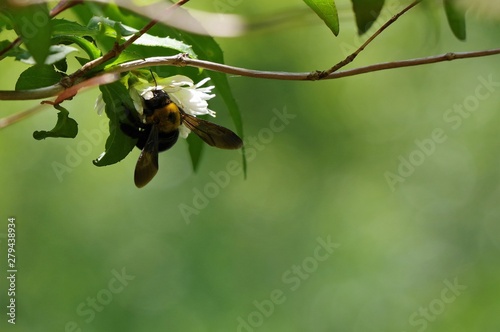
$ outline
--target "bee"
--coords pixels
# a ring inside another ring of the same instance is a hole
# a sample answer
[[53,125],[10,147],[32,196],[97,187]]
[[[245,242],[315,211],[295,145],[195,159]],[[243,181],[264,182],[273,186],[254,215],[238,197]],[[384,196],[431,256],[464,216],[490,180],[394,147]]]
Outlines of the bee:
[[136,147],[142,150],[136,164],[134,175],[134,182],[137,187],[141,188],[148,184],[159,170],[158,153],[168,150],[177,142],[179,135],[179,126],[184,125],[202,139],[208,145],[223,149],[240,149],[243,144],[241,138],[229,129],[193,116],[187,113],[170,99],[169,95],[164,90],[156,88],[151,91],[147,99],[142,96],[143,110],[142,116],[125,108],[132,125],[125,123],[121,123],[121,129],[126,135],[137,139]]

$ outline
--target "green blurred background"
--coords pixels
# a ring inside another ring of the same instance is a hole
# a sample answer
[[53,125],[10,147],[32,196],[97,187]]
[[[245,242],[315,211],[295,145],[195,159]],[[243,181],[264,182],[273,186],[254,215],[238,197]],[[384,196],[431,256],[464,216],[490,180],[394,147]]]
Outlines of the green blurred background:
[[[33,140],[32,131],[52,128],[56,115],[50,109],[1,131],[0,243],[2,262],[0,285],[1,330],[36,331],[364,331],[498,331],[500,225],[500,136],[500,86],[483,89],[480,78],[500,82],[499,57],[491,57],[374,73],[326,82],[288,82],[228,77],[241,109],[246,137],[254,137],[255,157],[250,159],[246,181],[241,174],[229,176],[221,187],[212,177],[242,159],[238,152],[206,148],[199,172],[193,174],[185,141],[160,156],[160,171],[151,184],[139,191],[133,184],[133,172],[139,152],[136,148],[123,162],[99,169],[91,163],[104,149],[105,136],[99,129],[107,120],[93,112],[97,89],[86,91],[65,105],[79,124],[80,133],[75,140],[59,139]],[[256,31],[240,38],[219,40],[228,64],[263,70],[308,71],[327,68],[345,57],[344,48],[360,45],[349,5],[339,1],[342,19],[339,39],[315,19],[290,27]],[[469,14],[467,43],[458,42],[447,27],[443,12],[437,13],[438,25],[423,10],[413,10],[370,45],[351,67],[455,51],[477,50],[497,47],[500,28],[496,22]],[[17,218],[17,326],[6,323],[6,295],[7,217]],[[257,18],[273,14],[278,8],[303,8],[303,3],[283,1],[235,1],[232,13]],[[65,163],[69,151],[89,145],[84,132],[94,132],[95,141],[72,169],[58,180],[52,163]],[[1,89],[11,89],[24,66],[9,59],[0,62]],[[180,205],[192,206],[198,190],[212,196],[188,220],[180,213]],[[411,158],[419,165],[391,186],[386,179],[387,171],[397,175],[402,162]],[[221,100],[215,97],[209,104],[217,112],[217,123],[234,128]],[[2,116],[18,112],[37,104],[29,102],[2,102]],[[277,133],[269,130],[278,111],[296,116]],[[441,131],[440,142],[429,143],[435,130]],[[326,250],[319,244],[330,241],[337,245]],[[214,11],[214,2],[198,7]],[[477,99],[477,89],[489,94]],[[455,112],[463,104],[471,111]],[[392,16],[385,9],[381,21]],[[124,272],[130,279],[115,279]],[[416,140],[427,146],[427,155]]]

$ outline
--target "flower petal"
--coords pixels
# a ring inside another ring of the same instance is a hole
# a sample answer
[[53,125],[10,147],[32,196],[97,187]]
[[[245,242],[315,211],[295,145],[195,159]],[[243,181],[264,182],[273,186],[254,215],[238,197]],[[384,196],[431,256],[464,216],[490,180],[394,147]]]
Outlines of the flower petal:
[[191,130],[187,128],[184,124],[183,124],[178,127],[179,132],[179,136],[182,138],[186,139],[191,131]]

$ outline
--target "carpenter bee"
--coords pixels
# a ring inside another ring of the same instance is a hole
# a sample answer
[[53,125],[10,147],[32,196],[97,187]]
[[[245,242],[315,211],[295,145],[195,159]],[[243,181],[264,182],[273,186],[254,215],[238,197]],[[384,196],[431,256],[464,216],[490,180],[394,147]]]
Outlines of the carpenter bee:
[[168,150],[177,142],[179,135],[179,126],[184,125],[209,145],[223,149],[237,149],[242,147],[243,141],[231,130],[188,114],[180,107],[172,101],[167,93],[159,88],[154,88],[147,97],[141,97],[143,106],[143,114],[139,116],[137,112],[126,109],[131,124],[121,122],[121,129],[126,135],[137,139],[136,147],[142,150],[135,167],[134,180],[136,186],[140,189],[151,181],[158,171],[158,153]]

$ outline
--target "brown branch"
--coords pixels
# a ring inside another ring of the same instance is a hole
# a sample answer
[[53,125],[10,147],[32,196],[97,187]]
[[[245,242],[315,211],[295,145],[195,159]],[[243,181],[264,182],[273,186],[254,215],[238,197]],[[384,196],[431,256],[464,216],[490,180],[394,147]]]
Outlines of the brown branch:
[[318,77],[309,72],[287,72],[265,71],[254,70],[221,64],[208,61],[189,58],[186,54],[166,57],[155,57],[132,61],[118,65],[108,70],[115,72],[124,72],[136,69],[153,66],[165,65],[182,67],[185,66],[195,67],[222,73],[233,75],[264,79],[307,81],[311,81],[335,79],[384,70],[415,66],[430,64],[441,62],[489,56],[500,54],[500,48],[496,49],[466,52],[449,53],[421,58],[417,58],[390,62],[380,63],[358,68],[331,73],[325,77]]
[[83,0],[61,0],[50,12],[50,17],[52,18],[64,11],[75,6],[83,3]]
[[[180,54],[175,56],[155,57],[132,61],[120,64],[107,70],[106,73],[119,73],[142,68],[161,65],[182,67],[186,66],[199,68],[232,75],[264,79],[304,81],[330,80],[373,72],[392,69],[432,64],[441,62],[490,56],[495,55],[500,55],[500,48],[496,49],[468,52],[449,53],[421,58],[410,59],[391,62],[379,63],[363,67],[331,73],[327,77],[319,78],[308,72],[287,72],[265,71],[254,70],[238,67],[220,64],[203,60],[191,59],[185,54]],[[64,90],[64,89],[59,83],[51,86],[39,89],[16,91],[0,91],[0,100],[33,100],[47,98],[55,96]]]
[[475,58],[496,55],[500,55],[500,48],[495,49],[467,52],[451,52],[439,55],[431,56],[423,58],[419,58],[381,63],[344,71],[330,74],[326,79],[337,79],[337,78],[353,76],[367,73],[385,70],[425,65],[448,61]]
[[[91,61],[86,64],[76,72],[69,76],[62,82],[62,86],[69,87],[75,84],[78,79],[94,68],[116,57],[151,28],[158,23],[158,20],[151,20],[148,24],[122,44],[116,44],[114,48],[107,53],[99,58]],[[49,15],[52,18],[64,11],[76,5],[83,3],[83,0],[61,0],[51,11]],[[22,43],[22,37],[18,37],[6,47],[0,51],[0,59],[9,51]],[[179,0],[177,3],[173,4],[165,10],[165,15],[171,15],[171,12],[189,1],[190,0]],[[35,100],[40,98],[31,98]]]
[[[78,70],[72,74],[67,77],[63,83],[67,87],[74,85],[76,81],[94,68],[118,56],[128,47],[139,38],[143,35],[149,30],[156,24],[158,23],[158,20],[151,20],[147,25],[133,35],[122,44],[116,44],[109,52],[98,58],[88,62]],[[173,4],[165,10],[165,15],[171,15],[173,11],[190,1],[188,0],[180,0]]]
[[0,51],[0,59],[2,59],[7,52],[8,52],[15,47],[19,46],[21,43],[21,37],[18,37],[13,41],[6,47]]
[[[72,7],[81,3],[83,3],[83,0],[73,0],[75,1],[67,0],[61,0],[50,12],[48,17],[53,18],[62,12]],[[1,50],[0,51],[0,59],[3,58],[6,53],[15,47],[19,46],[22,42],[22,39],[19,35],[15,40],[11,42],[8,46]]]
[[[394,16],[380,28],[359,48],[345,59],[326,71],[316,71],[307,74],[307,78],[303,78],[304,73],[260,72],[218,64],[207,61],[190,59],[184,55],[173,57],[174,63],[165,63],[172,65],[188,65],[231,74],[235,73],[233,70],[240,73],[244,72],[246,76],[251,77],[268,78],[285,80],[319,80],[329,78],[331,74],[354,60],[360,52],[379,35],[405,13],[422,1],[416,0],[413,3],[406,7]],[[64,79],[59,84],[46,88],[50,91],[51,88],[59,92],[63,87],[68,88],[78,83],[83,76],[94,68],[116,57],[157,23],[157,20],[151,20],[149,23],[122,44],[116,44],[109,52],[98,58],[87,63],[78,70]],[[177,3],[173,4],[165,10],[165,15],[170,15],[174,10],[188,2],[190,0],[179,0]],[[2,95],[8,98],[25,99],[26,94],[10,94],[0,91],[0,100],[4,99]],[[61,8],[69,8],[68,4],[81,2],[75,1],[61,0]],[[32,92],[29,99],[40,99],[38,90]],[[137,60],[127,64],[134,64],[139,63],[141,67],[145,67],[143,60]],[[61,11],[57,11],[52,13],[56,14]],[[160,58],[160,63],[161,61],[166,58]]]
[[[264,79],[307,81],[313,81],[346,77],[384,70],[416,66],[448,61],[496,55],[500,54],[500,49],[455,53],[449,53],[427,57],[381,63],[343,71],[337,70],[353,60],[371,42],[382,32],[405,13],[422,1],[416,0],[393,17],[380,28],[357,50],[343,61],[326,71],[320,72],[283,72],[254,70],[221,64],[208,61],[189,58],[186,54],[164,57],[154,57],[132,61],[117,65],[106,70],[106,73],[119,73],[146,67],[163,65],[180,67],[187,66],[201,68],[222,73],[241,76]],[[20,91],[0,91],[0,100],[17,100],[40,99],[54,96],[60,93],[64,88],[62,84],[55,85],[39,89]],[[72,75],[73,80],[87,71],[117,55],[152,27],[157,21],[153,20],[128,40],[102,57],[95,60],[93,64],[88,64]],[[167,9],[172,10],[176,6],[180,6],[190,0],[181,0]]]
[[332,73],[337,71],[341,68],[352,62],[369,44],[385,30],[394,23],[403,15],[422,1],[423,0],[416,0],[412,3],[404,8],[390,19],[383,25],[354,52],[346,57],[345,59],[335,65],[331,68],[325,71],[321,71],[313,74],[318,76],[319,79],[329,76]]
[[39,104],[27,110],[2,118],[0,118],[0,129],[2,129],[31,116],[44,109],[48,107],[48,105],[44,104]]

